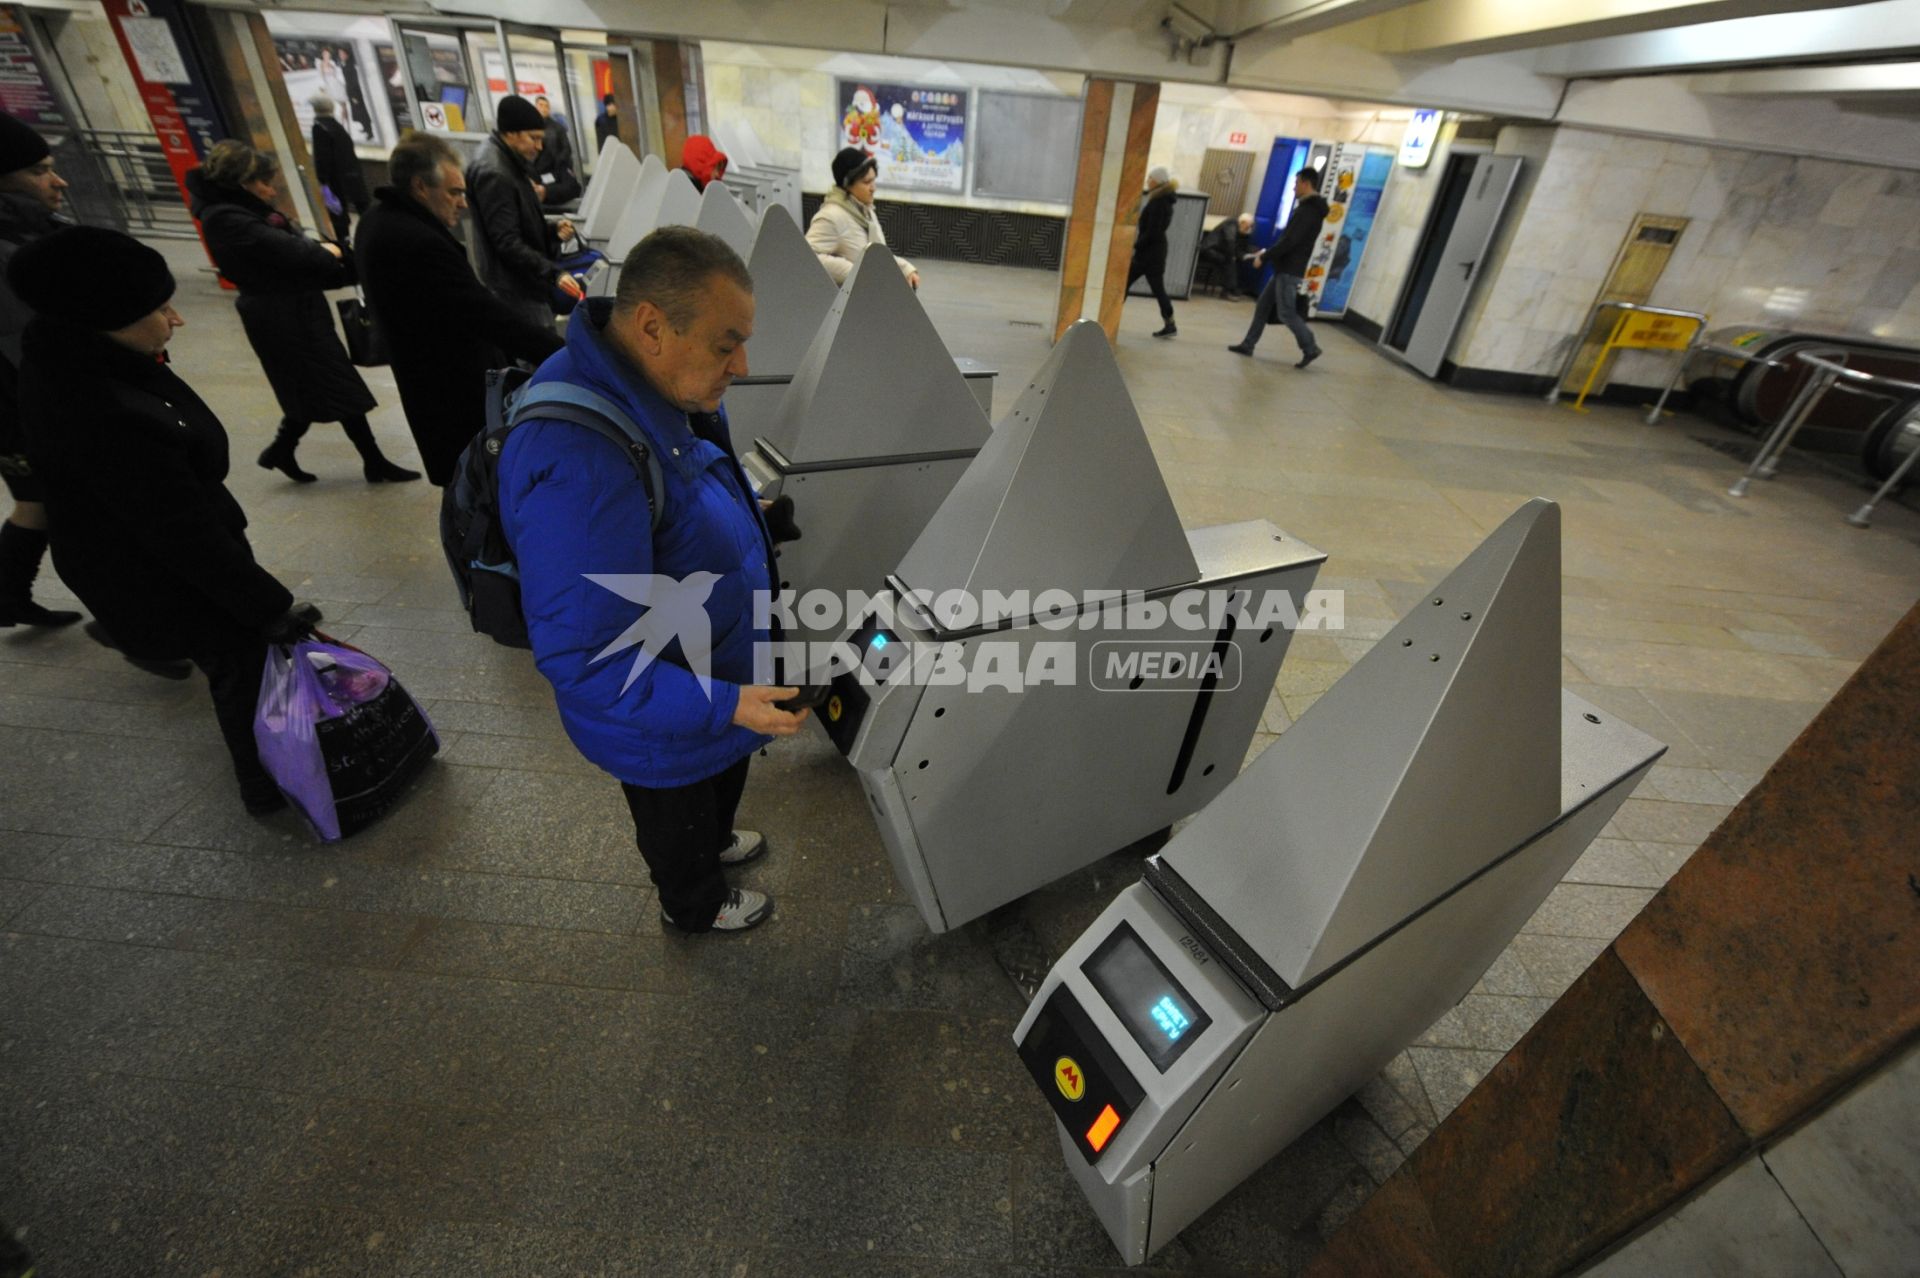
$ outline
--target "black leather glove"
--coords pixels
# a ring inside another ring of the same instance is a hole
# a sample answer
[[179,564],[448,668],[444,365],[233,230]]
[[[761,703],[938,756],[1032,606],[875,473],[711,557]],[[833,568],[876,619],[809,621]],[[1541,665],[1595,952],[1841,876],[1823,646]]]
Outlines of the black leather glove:
[[288,644],[301,641],[311,636],[315,627],[323,618],[321,610],[311,602],[297,601],[288,611],[262,627],[261,633],[268,642],[274,644]]
[[794,521],[794,501],[790,495],[781,495],[765,511],[765,520],[771,539],[776,545],[801,539],[802,533]]

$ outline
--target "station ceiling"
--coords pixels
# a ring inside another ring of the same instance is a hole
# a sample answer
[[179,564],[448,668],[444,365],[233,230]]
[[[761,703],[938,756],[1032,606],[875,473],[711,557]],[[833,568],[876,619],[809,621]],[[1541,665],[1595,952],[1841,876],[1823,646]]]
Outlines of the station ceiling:
[[1551,119],[1569,82],[1660,76],[1703,98],[1825,102],[1847,112],[1920,119],[1920,0],[1295,0],[714,0],[669,4],[654,0],[409,0],[385,5],[354,0],[292,0],[283,7],[481,16],[571,29],[1016,65],[1127,78],[1151,78]]

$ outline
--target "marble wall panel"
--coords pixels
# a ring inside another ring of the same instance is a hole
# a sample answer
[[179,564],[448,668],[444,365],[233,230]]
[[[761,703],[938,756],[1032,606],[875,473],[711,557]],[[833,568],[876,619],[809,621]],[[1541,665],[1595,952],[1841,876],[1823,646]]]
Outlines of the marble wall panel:
[[[1484,304],[1466,315],[1453,352],[1456,361],[1471,367],[1549,376],[1601,286],[1636,213],[1685,215],[1691,221],[1652,297],[1655,304],[1707,311],[1715,324],[1798,322],[1900,340],[1920,340],[1920,229],[1920,178],[1907,173],[1836,161],[1756,153],[1563,128],[1556,130],[1524,203],[1509,208],[1521,220],[1492,269]],[[1621,363],[1617,380],[1640,376],[1658,360]],[[1375,280],[1376,291],[1388,292],[1389,281]],[[1535,340],[1558,329],[1558,341]]]

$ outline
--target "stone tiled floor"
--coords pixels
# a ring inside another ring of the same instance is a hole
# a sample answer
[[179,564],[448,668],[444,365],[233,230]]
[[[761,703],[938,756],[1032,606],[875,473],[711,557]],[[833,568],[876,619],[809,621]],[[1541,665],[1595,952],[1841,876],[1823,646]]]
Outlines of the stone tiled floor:
[[[1048,1114],[1009,1046],[1023,1002],[1001,967],[1020,946],[1055,955],[1138,869],[1139,851],[1120,854],[998,916],[935,940],[899,896],[851,775],[820,735],[781,745],[758,763],[744,808],[775,849],[746,879],[780,894],[780,917],[750,938],[688,943],[662,937],[617,789],[571,752],[530,661],[469,634],[453,603],[435,534],[437,491],[363,486],[345,441],[325,427],[301,453],[322,482],[299,489],[250,465],[275,416],[231,311],[190,246],[170,245],[190,326],[175,342],[179,369],[227,420],[259,558],[328,612],[330,629],[390,661],[442,728],[444,755],[397,812],[343,846],[318,847],[286,816],[255,823],[237,810],[200,685],[153,681],[73,633],[0,635],[0,1208],[55,1272],[92,1275],[261,1274],[1065,1275],[1112,1271],[1116,1255],[1062,1170]],[[1723,496],[1736,466],[1694,438],[1721,434],[1683,416],[1651,428],[1625,409],[1580,416],[1527,400],[1447,392],[1329,330],[1326,360],[1301,374],[1281,331],[1250,361],[1225,354],[1248,312],[1233,302],[1183,304],[1179,339],[1153,342],[1151,304],[1133,301],[1118,356],[1188,524],[1265,517],[1330,553],[1321,584],[1346,590],[1346,627],[1296,637],[1254,750],[1297,718],[1436,579],[1527,496],[1564,503],[1566,683],[1671,745],[1664,761],[1474,991],[1374,1081],[1155,1258],[1154,1270],[1290,1274],[1436,1124],[1682,863],[1920,592],[1920,516],[1890,505],[1867,533],[1842,523],[1859,490],[1800,464],[1742,504]],[[928,263],[925,300],[953,350],[998,364],[1002,410],[1044,357],[1053,281],[1046,274]],[[389,377],[376,370],[377,429],[398,456],[411,455]]]

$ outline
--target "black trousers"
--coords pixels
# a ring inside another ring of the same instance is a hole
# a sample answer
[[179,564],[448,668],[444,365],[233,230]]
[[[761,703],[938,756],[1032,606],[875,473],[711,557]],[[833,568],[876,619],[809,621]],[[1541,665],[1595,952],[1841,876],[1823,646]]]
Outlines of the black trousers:
[[192,662],[206,675],[218,725],[231,757],[237,781],[244,797],[274,791],[275,785],[259,760],[253,730],[254,721],[265,665],[267,645],[262,641],[195,655]]
[[1134,281],[1144,276],[1158,304],[1161,317],[1167,322],[1172,322],[1174,315],[1173,307],[1164,285],[1164,267],[1149,271],[1142,267],[1137,261],[1130,265],[1126,288],[1129,292]]
[[734,819],[745,785],[751,759],[749,755],[712,777],[681,787],[653,788],[623,783],[622,787],[635,825],[637,845],[650,871],[664,911],[684,932],[708,932],[728,892],[719,857],[730,842]]

